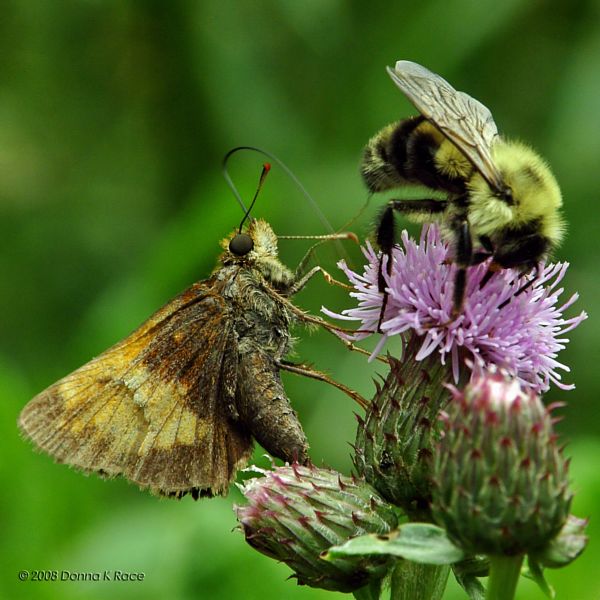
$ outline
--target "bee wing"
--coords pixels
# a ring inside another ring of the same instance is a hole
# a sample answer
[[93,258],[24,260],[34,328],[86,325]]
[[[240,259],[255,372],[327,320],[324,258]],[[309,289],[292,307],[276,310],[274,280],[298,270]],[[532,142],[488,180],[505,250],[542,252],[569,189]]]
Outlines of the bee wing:
[[20,416],[19,425],[25,436],[57,460],[89,472],[97,472],[110,476],[123,475],[140,486],[165,495],[180,495],[188,491],[198,495],[224,494],[239,468],[245,465],[252,451],[252,436],[229,419],[225,399],[235,396],[237,364],[237,346],[228,310],[212,280],[193,285],[162,308],[124,340],[42,392],[26,405]]
[[426,119],[433,123],[470,161],[492,187],[499,190],[503,189],[501,176],[492,159],[491,148],[498,134],[497,127],[488,108],[478,101],[465,93],[455,90],[446,80],[422,66],[410,61],[398,61],[393,69],[388,66],[387,70],[393,81]]

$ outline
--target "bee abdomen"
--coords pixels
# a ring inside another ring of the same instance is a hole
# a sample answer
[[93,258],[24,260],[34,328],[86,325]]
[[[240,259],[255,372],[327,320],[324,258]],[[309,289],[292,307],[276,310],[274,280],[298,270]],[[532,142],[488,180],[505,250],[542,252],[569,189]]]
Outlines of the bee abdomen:
[[361,165],[361,174],[366,185],[370,192],[378,192],[393,188],[411,181],[410,174],[407,170],[407,143],[411,135],[418,125],[424,121],[423,117],[417,116],[394,123],[387,126],[379,132],[370,140],[365,148]]
[[460,153],[443,135],[440,131],[422,116],[416,116],[388,126],[371,139],[365,149],[361,170],[363,178],[370,192],[378,192],[408,184],[420,184],[435,190],[445,191],[458,195],[464,194],[466,187],[465,175],[470,174],[471,170],[464,167],[455,168],[449,164],[453,161],[468,162]]

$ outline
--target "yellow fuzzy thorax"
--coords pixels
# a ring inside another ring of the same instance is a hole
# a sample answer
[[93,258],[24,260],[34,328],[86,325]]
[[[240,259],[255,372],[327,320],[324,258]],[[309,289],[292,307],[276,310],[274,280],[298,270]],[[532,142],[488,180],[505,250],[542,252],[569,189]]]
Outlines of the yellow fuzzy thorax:
[[430,125],[431,129],[430,134],[435,134],[436,139],[439,136],[440,145],[435,154],[434,160],[437,170],[441,173],[451,178],[469,179],[474,171],[473,165],[457,147],[434,128]]
[[501,228],[512,226],[516,229],[533,221],[540,221],[540,233],[556,244],[563,236],[564,226],[559,210],[562,205],[561,193],[557,182],[546,163],[530,148],[520,143],[498,140],[492,148],[492,157],[503,182],[512,192],[513,203],[510,204],[498,197],[479,173],[474,173],[468,182],[469,195],[470,199],[469,220],[474,231],[479,235],[489,235]]

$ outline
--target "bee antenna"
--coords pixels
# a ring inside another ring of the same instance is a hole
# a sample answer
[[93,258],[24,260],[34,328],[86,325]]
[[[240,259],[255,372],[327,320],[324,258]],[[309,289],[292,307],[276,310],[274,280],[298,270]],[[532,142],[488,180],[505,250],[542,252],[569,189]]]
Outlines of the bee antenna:
[[316,213],[323,226],[333,233],[333,228],[315,201],[289,167],[275,155],[269,152],[253,146],[240,146],[232,149],[224,156],[222,171],[226,181],[245,214],[244,221],[248,216],[249,212],[246,208],[244,203],[227,170],[227,165],[230,157],[237,152],[243,150],[248,150],[260,153],[265,156],[278,165],[295,184]]

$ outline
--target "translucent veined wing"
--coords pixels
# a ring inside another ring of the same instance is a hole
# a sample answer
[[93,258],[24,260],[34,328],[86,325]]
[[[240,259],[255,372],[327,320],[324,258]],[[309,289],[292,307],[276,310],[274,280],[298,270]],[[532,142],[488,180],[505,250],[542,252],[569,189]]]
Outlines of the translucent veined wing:
[[488,108],[467,94],[456,90],[443,78],[420,65],[410,61],[398,61],[394,68],[387,67],[388,73],[394,82],[425,118],[438,128],[448,139],[454,143],[493,188],[499,191],[504,189],[502,178],[492,159],[491,147],[498,136],[497,127]]

